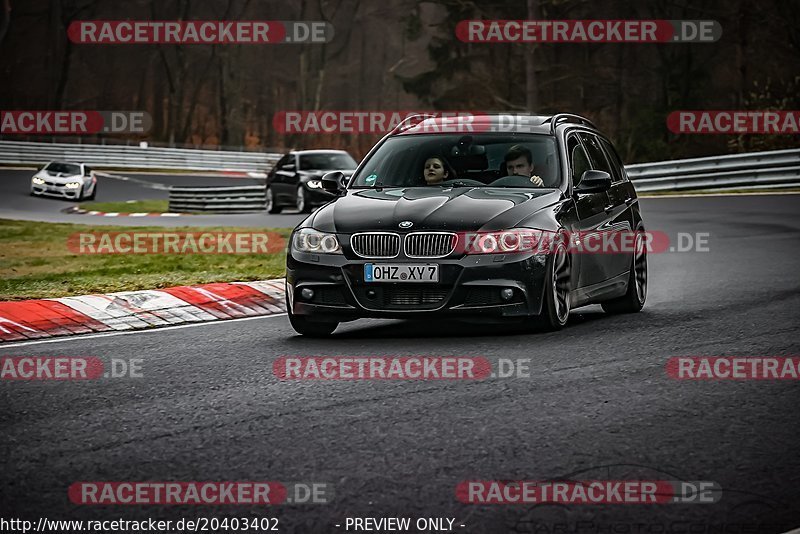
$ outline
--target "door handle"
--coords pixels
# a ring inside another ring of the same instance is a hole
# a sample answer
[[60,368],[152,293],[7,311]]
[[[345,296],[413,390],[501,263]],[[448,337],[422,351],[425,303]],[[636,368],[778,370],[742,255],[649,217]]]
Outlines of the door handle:
[[610,204],[606,206],[605,206],[604,210],[606,213],[610,213],[614,211],[615,206],[614,204]]

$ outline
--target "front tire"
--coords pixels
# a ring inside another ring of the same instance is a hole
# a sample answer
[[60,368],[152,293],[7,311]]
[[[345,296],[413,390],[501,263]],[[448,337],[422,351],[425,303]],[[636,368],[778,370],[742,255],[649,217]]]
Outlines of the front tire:
[[276,214],[282,212],[282,207],[276,205],[273,193],[271,188],[267,187],[266,192],[266,209],[268,213],[272,214]]
[[296,194],[296,208],[299,213],[307,213],[311,210],[306,198],[305,190],[301,184],[297,189]]
[[613,314],[634,313],[638,312],[643,308],[647,294],[647,289],[648,275],[646,247],[643,237],[644,233],[644,227],[640,225],[636,231],[632,267],[629,274],[628,285],[625,295],[600,303],[605,312]]
[[311,321],[304,317],[295,315],[289,310],[287,310],[290,322],[295,331],[299,334],[310,337],[326,337],[330,336],[340,323],[337,322],[317,322]]
[[542,311],[535,321],[534,326],[537,330],[546,331],[556,331],[561,329],[566,325],[569,316],[571,300],[570,293],[570,259],[564,244],[558,242],[549,260],[545,278],[544,300],[542,304]]

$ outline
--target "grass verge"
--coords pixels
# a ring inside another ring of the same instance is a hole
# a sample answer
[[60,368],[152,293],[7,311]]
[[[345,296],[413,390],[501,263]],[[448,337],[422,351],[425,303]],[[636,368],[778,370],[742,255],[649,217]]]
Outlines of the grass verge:
[[245,281],[283,277],[285,272],[285,252],[265,254],[78,254],[68,249],[67,242],[70,235],[82,232],[196,232],[200,231],[233,232],[276,232],[286,240],[291,232],[289,228],[276,229],[238,228],[234,227],[188,228],[102,226],[18,221],[0,219],[0,300],[17,300],[143,289],[154,289],[182,285],[216,282]]
[[122,201],[118,202],[87,202],[80,204],[80,208],[91,211],[97,211],[111,213],[162,213],[168,211],[168,200],[153,199],[153,200]]

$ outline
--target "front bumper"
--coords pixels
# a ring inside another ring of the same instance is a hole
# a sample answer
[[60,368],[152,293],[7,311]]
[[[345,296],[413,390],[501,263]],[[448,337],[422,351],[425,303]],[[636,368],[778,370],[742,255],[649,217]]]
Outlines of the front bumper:
[[[291,251],[287,258],[286,293],[287,304],[294,315],[340,322],[362,318],[422,318],[430,316],[460,318],[498,318],[537,315],[541,311],[547,256],[531,254],[485,255],[466,255],[460,258],[426,260],[398,258],[387,260],[348,259],[342,255],[310,254]],[[364,283],[363,272],[365,263],[382,263],[439,264],[439,283]],[[512,289],[513,297],[507,301],[501,298],[502,289]],[[300,291],[305,288],[313,289],[314,295],[309,299],[303,298]]]
[[61,185],[43,184],[31,184],[31,192],[36,195],[48,196],[69,199],[78,199],[82,188],[73,189],[69,189]]

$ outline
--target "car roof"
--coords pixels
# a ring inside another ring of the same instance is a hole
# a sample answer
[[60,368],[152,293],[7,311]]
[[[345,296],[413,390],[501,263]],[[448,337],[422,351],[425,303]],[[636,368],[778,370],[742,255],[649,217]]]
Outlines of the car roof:
[[347,151],[343,150],[335,149],[312,149],[310,150],[305,150],[291,151],[290,154],[300,155],[319,154],[323,154],[338,153],[350,155]]
[[437,112],[439,116],[426,118],[422,121],[420,115],[414,123],[414,118],[409,117],[389,135],[445,134],[452,133],[528,133],[552,135],[558,127],[569,124],[582,126],[597,131],[597,127],[588,119],[579,115],[564,113],[560,113],[549,115],[537,115],[525,113],[479,113],[457,112]]

